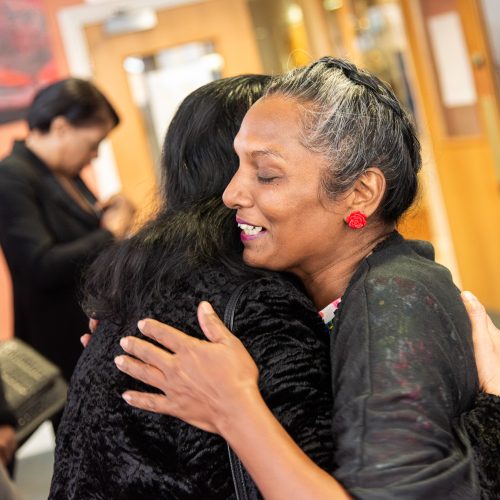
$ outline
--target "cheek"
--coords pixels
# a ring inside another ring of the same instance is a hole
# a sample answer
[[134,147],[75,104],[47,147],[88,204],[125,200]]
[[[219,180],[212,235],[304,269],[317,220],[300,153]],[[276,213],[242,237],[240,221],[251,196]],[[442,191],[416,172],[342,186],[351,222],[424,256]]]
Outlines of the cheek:
[[315,192],[306,191],[305,193],[292,193],[275,202],[273,216],[270,220],[275,220],[276,226],[290,227],[294,227],[301,231],[305,230],[312,225],[314,225],[325,216],[325,212],[324,208],[320,203]]

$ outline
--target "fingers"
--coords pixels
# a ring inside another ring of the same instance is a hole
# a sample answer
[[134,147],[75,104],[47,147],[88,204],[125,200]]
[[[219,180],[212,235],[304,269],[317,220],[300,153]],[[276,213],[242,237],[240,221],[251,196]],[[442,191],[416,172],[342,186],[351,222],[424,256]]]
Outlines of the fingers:
[[180,351],[185,345],[194,340],[193,338],[170,326],[155,320],[149,319],[145,319],[138,322],[138,328],[144,335],[155,340],[166,348],[175,353]]
[[500,333],[487,313],[484,307],[474,295],[468,291],[464,291],[461,295],[472,325],[473,337],[475,348],[484,348],[489,349],[499,344],[499,338],[497,334]]
[[206,337],[212,342],[216,342],[223,343],[223,342],[231,339],[233,335],[226,327],[223,322],[218,316],[210,304],[203,300],[199,305],[197,311],[199,324]]
[[469,291],[462,291],[461,296],[462,300],[470,316],[474,316],[475,319],[482,321],[486,321],[486,312],[484,307],[475,296]]
[[17,446],[15,435],[15,431],[13,427],[9,425],[0,425],[0,460],[5,466],[12,460],[15,450]]
[[100,321],[94,318],[90,318],[89,321],[89,327],[90,333],[94,334]]
[[132,355],[143,362],[158,368],[161,370],[163,365],[168,369],[173,363],[172,355],[160,348],[147,341],[133,337],[125,337],[120,340],[120,345],[127,353]]
[[91,334],[87,333],[80,337],[80,341],[83,347],[86,348],[88,345],[91,339]]
[[14,456],[15,451],[17,447],[17,443],[14,437],[13,437],[11,441],[10,440],[9,445],[6,451],[7,457],[7,463],[10,463]]
[[474,337],[483,338],[488,336],[488,316],[484,307],[472,293],[468,291],[463,291],[461,295],[463,301],[469,316],[471,323]]
[[164,383],[165,379],[162,372],[157,368],[125,355],[117,356],[114,361],[119,370],[146,384],[161,390],[164,390]]
[[122,396],[125,401],[130,405],[137,408],[162,414],[170,415],[174,415],[172,406],[165,395],[146,393],[135,391],[126,391]]

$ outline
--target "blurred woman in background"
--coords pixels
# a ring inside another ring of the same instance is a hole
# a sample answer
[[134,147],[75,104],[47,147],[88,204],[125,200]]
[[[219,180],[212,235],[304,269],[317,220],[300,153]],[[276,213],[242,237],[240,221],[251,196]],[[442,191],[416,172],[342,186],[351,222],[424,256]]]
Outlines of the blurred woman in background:
[[13,284],[15,317],[15,335],[30,344],[60,367],[65,378],[69,380],[81,350],[78,339],[88,320],[78,304],[77,287],[82,266],[96,255],[108,242],[125,237],[132,221],[133,207],[123,196],[116,196],[101,206],[80,176],[80,171],[96,157],[99,144],[119,122],[119,117],[107,98],[90,82],[70,77],[49,85],[38,92],[29,109],[27,118],[29,130],[26,140],[16,142],[10,155],[0,162],[0,243],[10,270]]

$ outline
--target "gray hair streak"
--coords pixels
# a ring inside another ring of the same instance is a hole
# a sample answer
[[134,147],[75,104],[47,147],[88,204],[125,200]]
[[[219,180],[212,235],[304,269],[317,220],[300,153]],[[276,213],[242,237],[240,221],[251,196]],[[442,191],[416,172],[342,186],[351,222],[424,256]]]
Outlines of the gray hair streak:
[[302,140],[305,147],[326,157],[329,165],[322,180],[322,186],[327,195],[333,198],[349,189],[353,184],[370,166],[379,168],[385,176],[387,185],[385,196],[379,209],[380,217],[389,222],[395,222],[412,205],[418,190],[417,174],[421,167],[420,146],[414,125],[408,114],[401,106],[390,87],[376,77],[346,61],[324,56],[309,66],[295,69],[285,74],[274,77],[266,91],[264,96],[281,95],[303,104],[303,129]]

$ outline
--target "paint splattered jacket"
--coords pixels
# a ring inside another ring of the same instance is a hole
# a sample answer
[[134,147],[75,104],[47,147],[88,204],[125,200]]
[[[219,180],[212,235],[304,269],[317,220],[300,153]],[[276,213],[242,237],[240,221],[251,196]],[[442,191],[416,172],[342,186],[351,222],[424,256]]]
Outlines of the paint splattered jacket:
[[478,475],[473,452],[465,430],[464,413],[471,408],[478,390],[477,372],[473,355],[470,325],[458,292],[447,269],[433,262],[433,248],[428,243],[405,241],[396,231],[364,261],[353,277],[337,312],[331,342],[332,378],[334,401],[333,427],[334,435],[335,477],[340,480],[353,496],[364,499],[480,499]]

